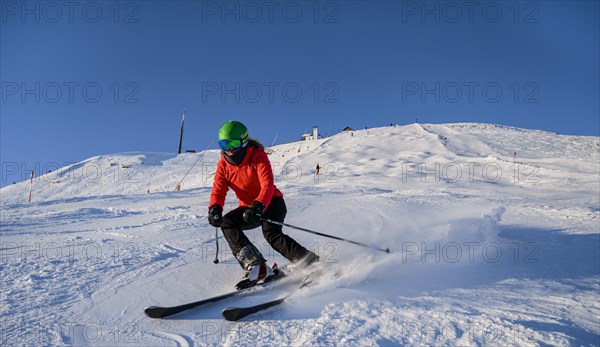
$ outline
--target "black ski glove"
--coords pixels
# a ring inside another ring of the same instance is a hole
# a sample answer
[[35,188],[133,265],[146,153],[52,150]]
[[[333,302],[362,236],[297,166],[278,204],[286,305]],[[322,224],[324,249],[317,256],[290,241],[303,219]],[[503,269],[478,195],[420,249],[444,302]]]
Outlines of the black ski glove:
[[209,224],[215,227],[219,227],[221,226],[222,216],[222,207],[218,205],[212,205],[209,209],[209,214],[208,218],[209,220]]
[[258,222],[263,213],[264,207],[263,203],[258,201],[254,201],[251,207],[247,208],[244,212],[243,217],[244,221],[249,224],[254,224]]

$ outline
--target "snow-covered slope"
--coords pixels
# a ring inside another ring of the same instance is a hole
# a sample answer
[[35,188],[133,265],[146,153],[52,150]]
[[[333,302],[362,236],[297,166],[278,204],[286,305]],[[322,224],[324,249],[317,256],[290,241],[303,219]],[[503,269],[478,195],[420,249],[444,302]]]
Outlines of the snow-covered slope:
[[[1,345],[103,345],[107,346],[218,345],[600,345],[600,140],[596,137],[576,137],[486,124],[410,125],[341,133],[326,139],[278,145],[270,149],[277,185],[283,191],[288,207],[287,223],[392,250],[389,254],[289,229],[284,231],[319,254],[329,274],[316,286],[298,292],[283,305],[235,324],[220,320],[219,310],[233,303],[215,304],[161,321],[144,317],[143,308],[152,304],[175,305],[230,291],[242,272],[220,236],[220,263],[215,265],[214,229],[207,223],[207,207],[218,150],[193,154],[127,153],[96,157],[34,179],[32,203],[28,203],[29,181],[0,189]],[[270,261],[285,265],[285,260],[267,245],[258,229],[246,232]],[[279,294],[271,291],[234,302],[249,305]],[[230,191],[225,210],[236,207],[235,195]],[[314,175],[317,162],[322,174]]]

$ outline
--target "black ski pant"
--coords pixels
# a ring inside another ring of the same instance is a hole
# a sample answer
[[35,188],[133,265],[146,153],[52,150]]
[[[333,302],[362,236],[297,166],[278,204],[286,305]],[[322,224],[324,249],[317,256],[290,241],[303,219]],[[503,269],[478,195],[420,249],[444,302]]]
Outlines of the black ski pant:
[[[254,229],[261,226],[264,237],[271,247],[291,262],[295,262],[305,257],[309,251],[293,239],[282,232],[282,226],[261,221],[254,224],[249,224],[244,221],[243,214],[247,207],[238,207],[223,216],[221,228],[226,239],[233,253],[236,258],[242,248],[252,243],[242,231]],[[287,212],[286,206],[283,197],[273,197],[267,209],[263,214],[263,217],[274,221],[283,222]]]

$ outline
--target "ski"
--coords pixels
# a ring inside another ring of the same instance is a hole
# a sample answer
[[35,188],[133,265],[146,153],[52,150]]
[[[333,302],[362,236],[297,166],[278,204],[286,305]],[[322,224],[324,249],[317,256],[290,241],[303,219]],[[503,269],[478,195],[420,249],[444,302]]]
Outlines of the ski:
[[[152,306],[145,308],[144,312],[147,317],[154,318],[163,318],[200,306],[210,303],[216,302],[251,292],[259,288],[267,287],[279,282],[280,280],[289,277],[285,275],[281,275],[267,282],[257,284],[251,287],[226,293],[205,299],[180,305],[167,307],[159,306]],[[289,283],[295,283],[298,281],[290,280]]]
[[237,321],[249,315],[283,303],[287,298],[288,296],[282,298],[274,300],[260,304],[252,306],[244,307],[230,307],[223,310],[222,313],[223,318],[228,321]]
[[297,289],[292,292],[281,298],[269,301],[259,304],[253,306],[241,307],[231,307],[223,309],[221,313],[224,319],[228,321],[237,321],[247,316],[261,311],[281,304],[294,293],[298,290],[313,283],[309,279],[311,275],[307,275],[302,281],[301,285]]

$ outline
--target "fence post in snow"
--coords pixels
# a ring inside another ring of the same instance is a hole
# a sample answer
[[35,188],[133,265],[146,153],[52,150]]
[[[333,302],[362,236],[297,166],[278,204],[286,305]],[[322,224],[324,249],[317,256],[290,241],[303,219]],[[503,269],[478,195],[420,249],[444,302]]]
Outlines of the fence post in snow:
[[32,191],[33,179],[35,175],[35,171],[32,170],[31,174],[30,183],[29,199],[29,203],[31,203],[32,197]]

